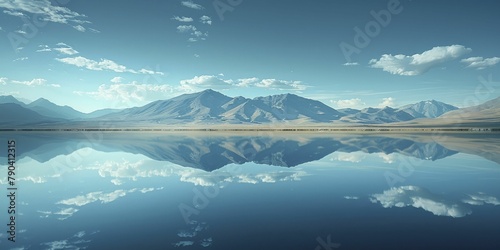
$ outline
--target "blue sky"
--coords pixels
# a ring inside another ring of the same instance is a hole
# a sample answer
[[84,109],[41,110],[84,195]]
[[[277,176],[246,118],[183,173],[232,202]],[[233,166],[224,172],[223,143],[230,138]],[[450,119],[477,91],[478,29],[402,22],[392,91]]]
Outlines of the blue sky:
[[60,105],[68,105],[85,112],[103,108],[120,108],[143,105],[154,100],[163,99],[211,88],[227,95],[251,97],[284,93],[293,93],[321,101],[333,108],[391,106],[396,107],[423,100],[434,99],[461,107],[483,102],[499,96],[500,36],[498,30],[500,1],[442,1],[438,2],[402,0],[359,1],[335,0],[288,1],[242,0],[97,1],[91,0],[2,0],[0,6],[0,95],[12,95],[22,100],[35,100],[42,97]]

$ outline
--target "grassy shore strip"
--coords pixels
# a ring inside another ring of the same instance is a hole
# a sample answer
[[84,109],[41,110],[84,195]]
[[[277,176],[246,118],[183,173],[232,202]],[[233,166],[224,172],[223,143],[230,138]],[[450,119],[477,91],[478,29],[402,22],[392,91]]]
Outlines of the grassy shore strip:
[[0,128],[0,132],[303,132],[326,133],[429,133],[442,132],[451,133],[455,132],[470,133],[500,133],[500,128],[415,128],[406,127],[402,128],[374,127],[361,127],[339,128],[335,127],[331,128],[325,127],[300,127],[296,128],[284,127],[258,127],[254,128],[246,127],[227,127],[213,128]]

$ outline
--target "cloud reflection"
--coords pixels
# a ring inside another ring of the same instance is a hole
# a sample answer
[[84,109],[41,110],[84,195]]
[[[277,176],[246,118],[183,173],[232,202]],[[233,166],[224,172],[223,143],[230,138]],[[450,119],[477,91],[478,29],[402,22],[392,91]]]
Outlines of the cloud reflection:
[[472,213],[470,209],[461,205],[448,200],[441,196],[436,195],[425,189],[414,186],[401,186],[403,187],[392,188],[380,194],[375,194],[369,199],[374,203],[380,203],[384,208],[399,207],[399,208],[411,206],[416,208],[420,208],[433,214],[439,216],[447,216],[455,218],[463,217]]
[[464,199],[463,202],[467,204],[478,206],[479,205],[483,205],[488,204],[498,206],[496,205],[500,205],[500,201],[498,198],[491,196],[486,195],[485,193],[480,192],[477,194],[473,195],[469,195],[469,198]]

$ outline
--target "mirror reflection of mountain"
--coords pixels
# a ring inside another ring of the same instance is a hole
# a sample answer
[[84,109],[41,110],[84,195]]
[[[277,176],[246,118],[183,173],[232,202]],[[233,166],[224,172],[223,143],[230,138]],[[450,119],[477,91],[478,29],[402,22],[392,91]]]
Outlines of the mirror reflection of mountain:
[[261,136],[249,134],[242,136],[225,136],[221,134],[210,136],[205,135],[193,136],[184,136],[177,134],[124,134],[120,133],[88,134],[78,134],[74,133],[62,134],[47,134],[12,134],[8,137],[16,139],[18,146],[18,159],[28,156],[40,162],[45,162],[59,155],[67,155],[79,149],[89,147],[99,151],[108,152],[127,152],[135,154],[140,154],[155,160],[172,162],[181,166],[201,169],[211,171],[230,164],[243,164],[247,162],[286,167],[293,167],[301,164],[318,160],[334,152],[341,152],[348,153],[357,152],[390,154],[395,153],[426,160],[439,160],[460,152],[478,155],[490,160],[500,163],[498,140],[497,136],[487,137],[446,136],[434,141],[430,136],[398,137],[391,137],[356,135],[305,135],[273,134],[275,136]]

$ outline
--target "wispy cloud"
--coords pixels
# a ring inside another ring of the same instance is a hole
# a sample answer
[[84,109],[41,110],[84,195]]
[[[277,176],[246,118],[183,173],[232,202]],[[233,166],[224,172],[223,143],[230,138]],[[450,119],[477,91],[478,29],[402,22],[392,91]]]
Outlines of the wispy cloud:
[[193,18],[189,17],[181,16],[183,17],[175,16],[171,19],[181,22],[192,22],[194,21]]
[[13,61],[13,62],[24,61],[30,59],[27,57],[20,57],[22,58],[18,58],[14,60]]
[[42,86],[46,84],[47,80],[40,78],[35,78],[35,79],[28,81],[19,81],[13,80],[12,83],[24,85],[31,86]]
[[107,70],[116,72],[120,73],[124,73],[129,72],[127,73],[142,74],[151,74],[164,75],[164,73],[145,69],[135,70],[129,69],[125,66],[119,64],[111,60],[105,59],[101,59],[100,61],[96,61],[79,56],[78,57],[56,58],[56,60],[67,64],[76,66],[81,68],[85,68],[90,70],[99,71]]
[[300,81],[290,81],[274,79],[263,79],[253,85],[260,88],[265,88],[277,90],[290,90],[299,91],[307,89],[307,86],[305,85]]
[[2,85],[6,85],[8,80],[8,78],[3,77],[1,78],[0,79],[0,84]]
[[76,197],[64,200],[62,200],[56,203],[57,204],[61,204],[71,206],[78,206],[78,207],[86,205],[90,203],[96,202],[99,201],[102,203],[109,203],[121,197],[125,196],[128,192],[129,191],[124,190],[115,190],[115,191],[108,193],[99,192],[95,192],[89,193],[85,195],[76,196]]
[[360,64],[357,62],[347,62],[349,63],[345,63],[342,65],[347,66],[357,66]]
[[182,1],[181,4],[186,7],[193,9],[201,10],[205,8],[202,5],[194,3],[193,1]]
[[81,32],[85,32],[86,30],[86,28],[81,25],[75,25],[77,26],[73,26],[73,28]]
[[472,50],[461,45],[453,45],[447,46],[435,47],[420,54],[416,54],[411,56],[400,54],[397,55],[385,54],[379,59],[372,59],[369,63],[372,68],[378,68],[395,75],[412,76],[420,75],[425,73],[431,69],[439,66],[446,62],[454,60],[463,56]]
[[17,11],[4,10],[3,13],[6,14],[13,16],[20,17],[26,16],[21,12]]
[[210,25],[212,24],[212,20],[211,17],[205,15],[201,17],[200,16],[200,21],[201,23]]
[[111,82],[114,83],[119,83],[123,82],[124,78],[120,77],[115,77],[111,79]]
[[65,7],[53,5],[50,0],[39,0],[35,1],[29,0],[16,0],[14,1],[0,1],[0,8],[5,8],[4,13],[15,16],[20,17],[24,16],[26,13],[35,14],[40,16],[41,20],[49,22],[65,24],[74,23],[76,24],[89,23],[88,21],[84,20],[86,16],[71,10]]
[[74,55],[80,53],[74,49],[70,46],[64,43],[60,42],[55,45],[59,47],[56,47],[52,48],[47,45],[39,45],[39,49],[35,51],[38,52],[47,52],[56,51],[66,55]]
[[472,57],[465,59],[461,60],[461,62],[467,64],[467,67],[474,68],[476,68],[480,70],[489,67],[493,66],[499,63],[500,63],[500,57],[485,58],[481,57]]

